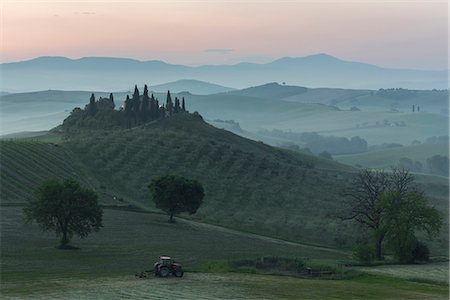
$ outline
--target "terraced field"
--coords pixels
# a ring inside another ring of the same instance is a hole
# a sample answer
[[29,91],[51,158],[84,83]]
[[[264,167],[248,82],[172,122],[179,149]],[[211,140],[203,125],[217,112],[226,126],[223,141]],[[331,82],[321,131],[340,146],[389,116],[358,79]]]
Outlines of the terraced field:
[[[98,188],[100,185],[98,181],[77,157],[67,148],[55,143],[46,143],[31,141],[8,141],[2,140],[0,143],[0,180],[1,184],[0,193],[1,201],[2,205],[15,205],[25,203],[29,198],[34,196],[35,189],[45,180],[49,179],[72,178],[76,179],[84,185],[91,188]],[[111,204],[115,202],[110,197],[100,194],[102,203],[107,204]]]

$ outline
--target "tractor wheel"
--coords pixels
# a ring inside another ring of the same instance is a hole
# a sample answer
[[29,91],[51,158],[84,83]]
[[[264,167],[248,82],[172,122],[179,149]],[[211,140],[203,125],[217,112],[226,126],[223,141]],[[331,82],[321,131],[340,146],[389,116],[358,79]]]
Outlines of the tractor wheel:
[[176,270],[175,270],[173,274],[177,277],[181,277],[179,278],[183,277],[184,273],[182,269],[178,269]]
[[159,270],[159,276],[164,277],[165,277],[169,276],[170,272],[168,268],[166,267],[161,267]]

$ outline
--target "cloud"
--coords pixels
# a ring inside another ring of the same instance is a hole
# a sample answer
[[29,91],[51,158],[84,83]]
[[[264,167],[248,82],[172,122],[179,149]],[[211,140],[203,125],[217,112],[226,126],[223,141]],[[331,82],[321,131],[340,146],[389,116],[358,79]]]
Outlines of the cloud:
[[83,12],[74,12],[74,14],[79,14],[88,16],[91,15],[95,15],[96,13],[92,11],[85,11]]
[[234,49],[224,48],[213,48],[209,49],[206,49],[205,52],[210,53],[226,54],[230,54],[230,53],[235,51]]

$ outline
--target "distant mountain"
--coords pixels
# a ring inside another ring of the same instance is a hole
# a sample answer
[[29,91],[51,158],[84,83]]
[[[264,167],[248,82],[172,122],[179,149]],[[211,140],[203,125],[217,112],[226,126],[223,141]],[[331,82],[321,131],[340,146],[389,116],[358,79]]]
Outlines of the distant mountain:
[[373,89],[397,87],[419,89],[448,89],[448,71],[427,71],[383,68],[368,64],[341,60],[325,54],[319,54],[310,56],[294,58],[288,57],[282,58],[266,64],[242,63],[231,65],[206,65],[197,67],[169,64],[158,60],[144,61],[122,58],[88,57],[77,59],[71,59],[63,57],[41,57],[26,61],[1,64],[2,80],[1,90],[12,92],[53,89],[72,90],[103,90],[112,91],[125,89],[137,83],[140,87],[144,84],[154,85],[186,78],[216,83],[221,85],[241,88],[263,84],[269,82],[285,82],[290,85],[296,85],[312,87],[367,88]]
[[176,81],[158,85],[150,86],[150,90],[158,92],[167,92],[167,90],[176,93],[184,92],[188,92],[192,94],[203,95],[219,93],[231,91],[235,90],[234,88],[228,87],[223,86],[207,82],[196,80],[178,80]]

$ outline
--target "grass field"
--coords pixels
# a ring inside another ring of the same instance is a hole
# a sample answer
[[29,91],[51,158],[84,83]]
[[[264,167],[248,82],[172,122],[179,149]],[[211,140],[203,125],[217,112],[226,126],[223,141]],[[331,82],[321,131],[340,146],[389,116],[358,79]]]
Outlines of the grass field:
[[382,275],[395,277],[419,281],[426,282],[437,282],[445,284],[449,284],[449,261],[445,262],[442,262],[426,264],[406,265],[385,265],[373,267],[363,267],[357,268],[357,270],[372,274]]
[[79,279],[24,282],[6,285],[4,299],[15,298],[23,296],[39,299],[154,299],[196,299],[200,300],[213,299],[356,299],[448,299],[448,286],[411,282],[385,277],[363,276],[349,280],[318,280],[300,279],[282,276],[229,273],[188,273],[181,279],[161,279],[157,278],[145,279],[136,279],[131,276],[119,276],[110,278],[92,279]]
[[[411,299],[446,299],[449,285],[413,282],[384,276],[359,275],[343,280],[328,280],[302,279],[285,276],[233,273],[200,273],[195,270],[207,263],[270,255],[316,259],[325,262],[347,261],[350,257],[345,252],[284,242],[208,226],[197,223],[180,221],[170,225],[162,215],[115,210],[105,210],[103,229],[84,240],[74,239],[72,244],[82,248],[78,250],[56,250],[57,239],[51,234],[41,233],[36,225],[23,225],[20,207],[1,207],[1,294],[3,299],[16,298],[51,299],[109,299],[113,298],[134,299]],[[135,279],[134,273],[151,268],[153,262],[161,254],[171,255],[183,264],[188,271],[182,279],[171,278],[165,279]]]
[[282,242],[226,230],[220,230],[197,223],[179,221],[177,224],[168,223],[165,215],[113,210],[105,210],[104,227],[99,233],[94,233],[84,240],[74,239],[72,245],[81,247],[81,250],[62,251],[55,248],[59,241],[52,233],[41,233],[37,225],[24,225],[21,207],[2,207],[1,216],[1,257],[2,263],[1,272],[3,282],[34,278],[38,272],[40,278],[65,277],[104,276],[134,274],[152,267],[154,261],[161,255],[171,255],[182,262],[188,270],[212,261],[224,261],[236,259],[275,255],[281,256],[317,258],[333,260],[350,258],[346,252]]

